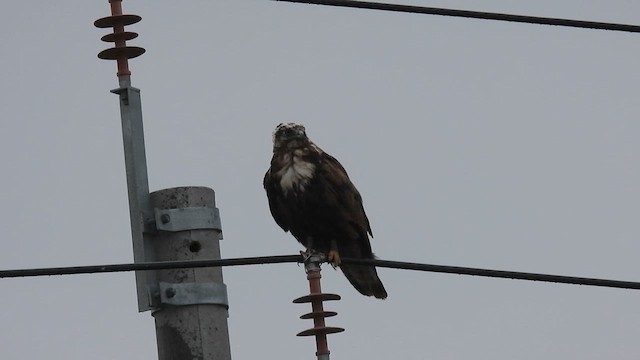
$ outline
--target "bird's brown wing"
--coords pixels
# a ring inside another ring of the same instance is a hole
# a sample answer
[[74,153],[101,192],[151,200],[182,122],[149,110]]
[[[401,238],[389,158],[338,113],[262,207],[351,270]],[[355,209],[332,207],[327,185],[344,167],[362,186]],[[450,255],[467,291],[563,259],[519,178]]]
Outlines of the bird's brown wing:
[[[328,183],[327,197],[334,197],[326,200],[333,200],[340,205],[341,213],[345,221],[358,227],[364,233],[368,232],[372,236],[370,224],[365,212],[360,194],[349,178],[345,169],[335,158],[324,152],[322,162],[323,177]],[[366,234],[363,234],[367,243],[367,247],[370,247]]]
[[[372,234],[369,221],[365,213],[361,196],[349,178],[345,170],[337,160],[328,154],[324,154],[322,169],[325,173],[323,177],[327,183],[326,197],[328,202],[334,201],[340,205],[338,209],[340,222],[334,225],[342,227],[342,237],[335,239],[341,256],[355,258],[374,258],[367,233]],[[340,268],[350,283],[362,294],[382,299],[387,298],[387,293],[380,279],[374,266],[348,264],[342,263]]]

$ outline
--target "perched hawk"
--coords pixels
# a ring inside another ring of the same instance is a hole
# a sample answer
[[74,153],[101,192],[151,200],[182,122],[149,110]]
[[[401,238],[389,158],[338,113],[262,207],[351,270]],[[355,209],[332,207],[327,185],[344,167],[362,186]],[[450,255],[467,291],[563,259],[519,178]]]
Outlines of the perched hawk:
[[305,132],[304,126],[293,123],[282,123],[277,126],[273,134],[273,155],[270,168],[265,175],[263,184],[267,194],[270,210],[277,224],[285,231],[290,231],[299,242],[308,249],[327,254],[328,260],[335,265],[340,267],[348,280],[360,293],[382,299],[387,298],[387,293],[377,274],[374,266],[341,264],[340,257],[374,259],[368,235],[372,235],[369,222],[364,210],[360,194],[350,180],[345,170],[339,162],[310,141]]

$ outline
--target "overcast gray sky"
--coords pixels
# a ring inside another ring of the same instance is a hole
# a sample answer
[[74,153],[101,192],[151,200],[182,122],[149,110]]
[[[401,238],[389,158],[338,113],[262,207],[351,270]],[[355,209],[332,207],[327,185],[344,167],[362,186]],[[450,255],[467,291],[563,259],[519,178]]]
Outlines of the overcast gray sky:
[[[301,246],[272,221],[261,182],[271,156],[271,132],[278,122],[303,122],[311,139],[342,162],[361,193],[374,232],[373,249],[383,259],[639,281],[640,191],[638,98],[640,34],[575,29],[304,5],[258,0],[212,1],[123,1],[125,12],[143,16],[143,21],[126,29],[141,34],[129,44],[145,47],[148,53],[130,62],[134,85],[142,89],[150,189],[197,185],[215,188],[224,231],[223,257],[296,254]],[[132,257],[118,101],[109,91],[117,86],[115,62],[98,60],[95,54],[111,45],[98,40],[109,31],[92,27],[93,20],[110,14],[107,0],[9,1],[0,14],[3,77],[0,143],[0,223],[2,227],[0,269],[132,262]],[[339,272],[324,268],[323,290],[341,294],[344,300],[326,305],[340,314],[327,322],[347,330],[328,339],[333,359],[637,359],[640,348],[639,294],[635,291],[379,269],[390,297],[385,302],[358,295]],[[153,317],[137,313],[134,274],[122,273],[0,280],[0,347],[3,359],[156,359]],[[290,302],[308,291],[302,266],[287,264],[223,269],[230,300],[229,323],[233,358],[314,359],[314,341],[294,335],[312,324],[297,317],[310,309]],[[483,1],[412,1],[420,5],[640,24],[640,3],[633,1]]]

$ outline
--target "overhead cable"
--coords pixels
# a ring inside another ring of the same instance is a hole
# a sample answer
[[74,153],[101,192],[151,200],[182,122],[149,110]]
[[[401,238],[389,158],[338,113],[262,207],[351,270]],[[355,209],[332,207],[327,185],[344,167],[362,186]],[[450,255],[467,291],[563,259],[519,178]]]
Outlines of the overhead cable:
[[213,260],[162,261],[154,262],[102,265],[97,265],[66,267],[43,268],[8,270],[0,270],[0,278],[32,277],[41,276],[62,275],[104,273],[135,271],[156,270],[190,268],[213,267],[220,267],[246,265],[285,263],[302,262],[302,255],[285,255],[283,256],[271,256],[259,257],[237,258]]
[[521,272],[497,270],[428,264],[392,261],[376,259],[342,259],[345,263],[369,265],[374,265],[377,267],[443,273],[465,275],[523,280],[569,284],[631,289],[640,290],[640,282],[636,282],[568,276]]
[[424,14],[467,18],[525,23],[534,24],[593,29],[617,31],[640,33],[640,26],[634,25],[578,20],[520,15],[499,13],[428,7],[408,5],[384,3],[360,1],[348,0],[272,0],[279,1],[343,7],[365,9]]
[[[285,263],[300,263],[304,261],[302,255],[282,255],[278,256],[249,257],[214,260],[165,261],[140,263],[44,268],[5,270],[0,270],[0,278],[10,278],[63,275],[120,272],[186,268],[217,267]],[[351,264],[372,265],[378,267],[441,273],[524,280],[593,286],[640,290],[640,282],[624,281],[593,278],[567,276],[475,268],[383,260],[379,259],[359,259],[343,258],[342,262]]]

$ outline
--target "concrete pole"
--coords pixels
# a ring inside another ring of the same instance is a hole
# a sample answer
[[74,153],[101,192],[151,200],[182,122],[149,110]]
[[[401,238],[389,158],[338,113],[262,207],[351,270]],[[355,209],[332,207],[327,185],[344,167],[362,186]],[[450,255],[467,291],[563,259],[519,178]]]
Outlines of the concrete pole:
[[[159,360],[231,360],[227,319],[226,290],[224,286],[221,268],[197,268],[195,269],[174,269],[157,271],[157,276],[160,286],[161,306],[152,313],[155,319]],[[208,228],[179,231],[159,231],[154,239],[157,261],[220,259],[220,246],[221,230]],[[205,187],[180,187],[151,192],[151,204],[154,209],[215,208],[215,194],[213,190]],[[173,216],[161,215],[160,222],[167,223],[174,221]],[[215,298],[225,298],[220,301]]]

